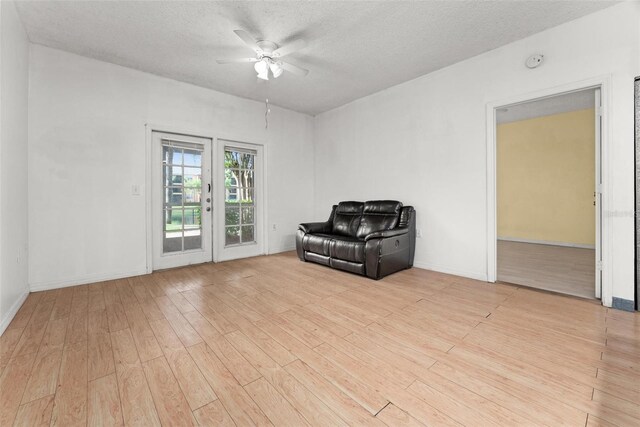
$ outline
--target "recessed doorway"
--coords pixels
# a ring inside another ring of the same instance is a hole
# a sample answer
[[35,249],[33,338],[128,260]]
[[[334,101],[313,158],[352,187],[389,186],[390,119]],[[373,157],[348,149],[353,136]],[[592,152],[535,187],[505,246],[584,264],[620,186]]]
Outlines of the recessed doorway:
[[600,249],[601,219],[601,127],[600,88],[591,88],[499,107],[495,109],[496,199],[496,228],[497,280],[592,299],[601,297],[601,253]]

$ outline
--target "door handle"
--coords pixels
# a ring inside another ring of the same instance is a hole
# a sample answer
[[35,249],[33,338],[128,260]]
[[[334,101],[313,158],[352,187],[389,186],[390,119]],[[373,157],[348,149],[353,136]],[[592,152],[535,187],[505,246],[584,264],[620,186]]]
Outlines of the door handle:
[[208,185],[208,193],[211,193],[211,184],[210,183],[206,184]]

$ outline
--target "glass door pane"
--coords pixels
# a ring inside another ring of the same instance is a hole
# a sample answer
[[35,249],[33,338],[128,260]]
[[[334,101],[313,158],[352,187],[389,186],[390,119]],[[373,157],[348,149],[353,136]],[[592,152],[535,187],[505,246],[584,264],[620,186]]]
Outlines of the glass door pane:
[[256,243],[255,230],[256,226],[255,219],[255,182],[254,178],[256,153],[225,146],[224,157],[225,201],[225,246],[231,246]]
[[163,189],[164,199],[163,204],[164,216],[163,253],[179,252],[198,249],[202,249],[202,162],[202,151],[177,146],[173,145],[163,145]]

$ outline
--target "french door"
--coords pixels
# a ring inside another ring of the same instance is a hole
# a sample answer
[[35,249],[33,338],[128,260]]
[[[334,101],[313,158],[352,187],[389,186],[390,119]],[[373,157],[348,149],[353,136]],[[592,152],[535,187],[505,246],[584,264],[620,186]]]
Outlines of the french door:
[[212,203],[213,199],[211,177],[212,139],[158,132],[152,132],[152,178],[153,270],[212,261]]
[[217,173],[221,196],[216,210],[224,215],[218,215],[218,230],[222,231],[221,237],[218,241],[218,260],[224,260],[254,256],[264,254],[262,233],[264,229],[263,220],[263,202],[262,179],[263,173],[262,146],[226,140],[218,139],[218,151],[217,162],[220,168]]

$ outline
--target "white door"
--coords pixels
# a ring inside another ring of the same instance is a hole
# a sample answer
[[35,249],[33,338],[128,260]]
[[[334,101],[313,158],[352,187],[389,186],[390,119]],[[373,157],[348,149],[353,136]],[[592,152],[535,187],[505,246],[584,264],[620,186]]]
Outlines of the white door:
[[602,279],[602,243],[601,239],[602,229],[602,159],[601,139],[602,117],[601,88],[595,89],[595,177],[594,202],[596,226],[595,241],[595,252],[596,260],[595,264],[596,268],[595,275],[595,297],[601,299]]
[[264,231],[263,216],[264,201],[263,192],[263,146],[219,139],[217,143],[219,152],[217,157],[219,165],[217,173],[220,193],[218,208],[225,215],[218,215],[219,220],[218,227],[220,237],[217,254],[220,261],[225,260],[255,256],[264,254],[263,229]]
[[152,132],[152,180],[153,256],[153,270],[212,261],[212,218],[211,155],[212,143],[210,139],[168,133]]

